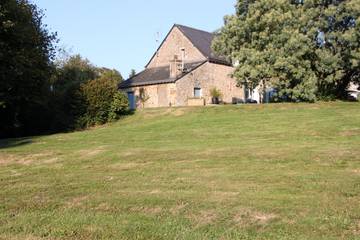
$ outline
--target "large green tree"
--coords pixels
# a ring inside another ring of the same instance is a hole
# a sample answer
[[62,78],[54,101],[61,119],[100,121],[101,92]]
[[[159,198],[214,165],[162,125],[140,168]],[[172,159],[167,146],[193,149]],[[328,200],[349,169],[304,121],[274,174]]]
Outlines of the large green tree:
[[318,96],[323,97],[333,96],[340,98],[346,96],[346,89],[351,81],[359,83],[360,63],[360,0],[350,0],[342,1],[328,0],[322,1],[320,6],[316,4],[318,2],[310,3],[304,2],[304,7],[306,11],[311,13],[308,21],[312,23],[304,26],[310,26],[318,31],[317,46],[314,50],[314,59],[312,62],[314,71],[318,79],[317,84]]
[[[112,111],[111,119],[115,119],[124,113],[126,102],[122,96],[116,93],[118,83],[124,79],[117,70],[96,67],[87,60],[78,55],[71,56],[63,52],[63,57],[54,62],[55,50],[54,45],[57,40],[55,34],[50,33],[42,22],[43,14],[36,6],[27,0],[0,0],[0,137],[21,136],[74,129],[84,115],[88,116],[86,124],[103,123]],[[101,84],[88,84],[89,82]],[[102,114],[103,110],[107,114]]]
[[57,130],[70,130],[74,128],[79,117],[84,111],[84,105],[77,95],[81,85],[98,77],[98,69],[87,59],[82,58],[78,53],[77,55],[69,56],[59,59],[55,62],[56,70],[51,79],[51,107],[53,110],[53,119],[51,128]]
[[0,0],[0,117],[0,136],[12,136],[18,134],[33,134],[48,128],[48,117],[47,97],[49,93],[49,80],[53,70],[51,61],[54,55],[54,48],[53,44],[57,37],[48,31],[42,22],[43,14],[35,5],[26,0]]
[[[54,117],[52,123],[52,129],[58,130],[72,130],[77,128],[81,128],[97,124],[101,124],[117,118],[125,112],[123,104],[127,106],[127,102],[122,97],[122,95],[117,94],[118,89],[118,85],[123,79],[120,73],[116,69],[101,68],[94,66],[89,60],[77,55],[69,56],[69,54],[62,54],[66,57],[61,58],[56,61],[56,71],[52,78],[52,83],[51,87],[52,91],[51,105],[54,110]],[[112,114],[109,120],[110,111]],[[114,100],[116,94],[117,98]]]
[[99,68],[98,71],[99,76],[103,78],[106,78],[112,81],[116,81],[118,83],[122,82],[124,80],[120,72],[115,69],[104,68],[103,66],[103,68]]
[[65,56],[56,61],[56,71],[52,78],[52,83],[51,87],[52,91],[51,105],[54,110],[54,118],[52,122],[52,128],[58,130],[71,130],[75,128],[83,127],[95,123],[103,123],[107,120],[108,110],[111,104],[114,93],[117,91],[117,86],[123,79],[120,73],[116,69],[100,68],[95,66],[87,59],[80,56],[79,54],[71,56],[68,54],[62,54]]
[[278,100],[305,101],[314,101],[319,98],[338,97],[344,97],[346,89],[350,81],[359,81],[359,46],[360,4],[359,0],[338,1],[334,0],[238,0],[236,7],[236,15],[225,16],[225,26],[219,30],[218,35],[213,44],[214,50],[238,65],[234,74],[240,84],[251,88],[260,85],[264,88],[270,85],[278,90]]

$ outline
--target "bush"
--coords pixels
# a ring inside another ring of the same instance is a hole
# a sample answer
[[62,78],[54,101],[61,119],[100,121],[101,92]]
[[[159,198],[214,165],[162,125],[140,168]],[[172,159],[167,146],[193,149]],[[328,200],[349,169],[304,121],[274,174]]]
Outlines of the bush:
[[128,113],[129,109],[129,104],[128,99],[124,93],[120,92],[116,92],[113,97],[113,100],[111,104],[109,113],[108,120],[111,121],[118,119],[121,115],[124,115]]
[[221,100],[222,95],[221,91],[215,87],[214,86],[211,90],[210,88],[210,94],[212,97],[212,104],[219,104],[220,102],[220,98]]
[[51,79],[51,109],[53,109],[54,115],[51,128],[55,131],[64,131],[78,129],[97,124],[107,123],[114,96],[117,92],[117,84],[123,80],[121,75],[116,69],[99,68],[95,66],[88,60],[83,58],[79,55],[69,56],[64,52],[64,56],[56,61],[56,70]]
[[98,78],[100,79],[93,80],[81,85],[79,94],[82,99],[85,106],[85,113],[80,117],[78,122],[78,126],[91,126],[97,124],[105,124],[108,120],[110,111],[114,97],[117,92],[117,85],[115,81],[112,81],[106,78]]
[[76,128],[82,128],[91,126],[99,124],[103,124],[117,119],[122,115],[128,114],[129,109],[128,104],[128,100],[125,94],[118,91],[117,86],[118,81],[104,76],[97,79],[89,81],[81,85],[81,86],[76,99],[79,114],[77,115]]
[[222,94],[220,90],[215,87],[211,89],[210,90],[210,95],[214,98],[221,98],[222,96]]

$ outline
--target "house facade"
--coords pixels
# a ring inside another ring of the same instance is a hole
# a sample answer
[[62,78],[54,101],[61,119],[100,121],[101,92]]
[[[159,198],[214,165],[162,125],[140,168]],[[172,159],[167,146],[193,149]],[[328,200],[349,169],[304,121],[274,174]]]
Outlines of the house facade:
[[350,98],[351,98],[355,99],[360,100],[360,88],[359,84],[356,84],[352,82],[351,84],[350,82],[347,92]]
[[214,35],[211,33],[180,25],[175,24],[172,28],[143,71],[120,84],[118,87],[128,95],[131,108],[143,107],[147,108],[156,107],[183,106],[204,105],[212,103],[211,89],[215,88],[221,92],[221,100],[226,103],[231,103],[236,99],[244,99],[244,88],[238,87],[235,79],[231,77],[234,69],[231,63],[213,53],[211,49],[211,45]]

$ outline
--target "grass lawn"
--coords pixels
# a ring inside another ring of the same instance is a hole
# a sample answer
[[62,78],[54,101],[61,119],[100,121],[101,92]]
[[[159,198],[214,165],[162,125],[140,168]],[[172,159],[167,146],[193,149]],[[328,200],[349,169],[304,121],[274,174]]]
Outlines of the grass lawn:
[[0,140],[0,239],[167,239],[360,239],[360,103],[333,103],[230,106],[194,108],[152,109],[139,112],[115,123],[87,131],[21,139]]

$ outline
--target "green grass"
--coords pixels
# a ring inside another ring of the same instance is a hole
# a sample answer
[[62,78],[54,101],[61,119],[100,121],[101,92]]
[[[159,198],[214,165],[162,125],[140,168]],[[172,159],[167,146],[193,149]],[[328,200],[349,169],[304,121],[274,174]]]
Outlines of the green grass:
[[32,138],[4,140],[0,141],[0,239],[189,239],[360,239],[360,103],[285,104],[256,106],[230,106],[195,108],[152,109],[139,112],[113,124],[87,131]]

